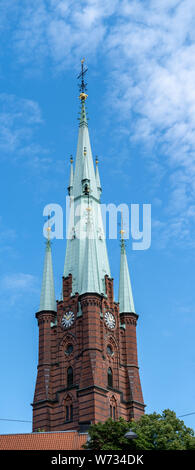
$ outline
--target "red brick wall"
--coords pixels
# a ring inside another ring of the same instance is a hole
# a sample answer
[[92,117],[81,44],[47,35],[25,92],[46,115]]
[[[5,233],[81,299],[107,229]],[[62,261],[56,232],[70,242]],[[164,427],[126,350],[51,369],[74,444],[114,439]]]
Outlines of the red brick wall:
[[[63,280],[63,301],[58,302],[57,314],[53,312],[37,312],[39,331],[39,360],[33,407],[33,430],[35,431],[40,428],[47,431],[79,429],[81,423],[104,421],[110,416],[110,406],[114,407],[116,419],[122,416],[127,420],[131,418],[137,419],[144,411],[144,407],[137,360],[136,326],[137,315],[130,313],[126,313],[120,316],[118,303],[114,303],[113,292],[113,280],[105,276],[107,298],[97,294],[71,295],[72,285],[72,276],[70,275]],[[61,321],[63,315],[66,310],[74,311],[74,323],[69,329],[62,328]],[[104,316],[105,311],[110,311],[115,315],[116,325],[114,329],[110,329],[105,325]],[[67,368],[72,366],[74,374],[73,385],[68,389],[67,378]],[[107,372],[109,367],[113,370],[113,387],[109,389],[107,379]],[[71,421],[66,421],[66,407],[73,405],[73,417]],[[73,352],[67,356],[65,352],[69,344],[73,344]],[[107,344],[112,348],[113,356],[107,353]],[[78,316],[79,301],[83,316]],[[125,325],[125,329],[120,327],[120,321]]]

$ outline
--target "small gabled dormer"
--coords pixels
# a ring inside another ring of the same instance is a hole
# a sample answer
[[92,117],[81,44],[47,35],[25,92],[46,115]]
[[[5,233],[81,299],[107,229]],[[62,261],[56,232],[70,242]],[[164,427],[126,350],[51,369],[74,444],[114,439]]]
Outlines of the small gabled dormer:
[[71,154],[70,161],[71,165],[70,170],[70,178],[69,182],[68,191],[69,196],[71,196],[73,192],[73,182],[74,178],[73,167],[73,158]]
[[88,196],[90,192],[90,181],[88,169],[87,160],[87,151],[85,146],[84,149],[84,153],[83,151],[84,159],[83,171],[82,184],[82,188],[83,194]]

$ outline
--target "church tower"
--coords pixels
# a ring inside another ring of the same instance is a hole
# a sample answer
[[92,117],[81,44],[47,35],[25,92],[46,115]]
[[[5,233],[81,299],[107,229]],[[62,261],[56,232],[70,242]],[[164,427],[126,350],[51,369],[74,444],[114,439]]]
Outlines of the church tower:
[[55,298],[49,223],[48,229],[41,295],[40,308],[36,314],[39,330],[39,353],[37,377],[33,405],[33,431],[40,429],[47,431],[78,430],[86,430],[91,423],[103,422],[110,417],[116,421],[121,415],[125,420],[138,419],[144,412],[144,405],[140,381],[137,354],[136,327],[138,316],[135,310],[123,234],[121,229],[121,249],[119,295],[118,302],[114,300],[113,281],[110,270],[101,212],[100,200],[102,191],[97,158],[94,166],[90,142],[85,102],[87,98],[84,66],[82,61],[80,96],[81,107],[75,169],[72,156],[68,191],[70,198],[70,215],[63,278],[63,292],[62,299],[56,302]]

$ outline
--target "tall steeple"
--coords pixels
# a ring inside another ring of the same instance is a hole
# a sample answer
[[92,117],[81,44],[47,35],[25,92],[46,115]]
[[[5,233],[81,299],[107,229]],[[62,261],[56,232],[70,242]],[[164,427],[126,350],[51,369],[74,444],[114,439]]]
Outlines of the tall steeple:
[[82,60],[81,71],[80,97],[81,107],[79,123],[78,140],[74,172],[72,157],[71,164],[69,187],[70,200],[68,205],[70,212],[64,271],[62,282],[63,297],[55,303],[51,248],[48,229],[40,309],[36,314],[39,328],[39,359],[37,371],[37,378],[33,403],[33,432],[43,428],[46,432],[72,430],[85,432],[92,423],[105,421],[110,417],[117,421],[121,415],[128,422],[132,419],[138,419],[144,412],[144,405],[140,381],[137,355],[136,328],[138,316],[135,312],[123,234],[121,229],[121,254],[119,302],[114,301],[114,288],[109,266],[100,203],[101,188],[97,158],[95,171],[91,150],[86,110],[86,90],[84,62]]
[[[110,270],[105,239],[101,211],[99,198],[100,186],[100,180],[97,185],[97,169],[95,174],[95,172],[90,141],[85,103],[88,95],[85,93],[86,87],[83,74],[85,73],[82,62],[81,80],[80,91],[81,109],[79,123],[79,129],[74,178],[71,195],[72,195],[70,220],[68,233],[73,235],[67,241],[64,271],[64,278],[72,273],[72,294],[83,291],[83,273],[87,270],[86,259],[86,250],[90,250],[91,263],[95,267],[98,259],[98,268],[97,293],[101,293],[105,294],[105,275],[110,276]],[[88,208],[90,204],[90,222],[93,227],[93,240],[89,243],[87,234]],[[90,285],[85,282],[85,286]],[[89,277],[91,272],[88,272]],[[85,272],[85,279],[87,274]]]
[[124,234],[123,225],[121,228],[121,249],[120,268],[119,289],[119,305],[120,313],[132,312],[135,313],[135,309],[133,297],[130,277],[125,247]]
[[55,312],[56,310],[56,304],[55,293],[54,284],[53,269],[52,262],[51,243],[49,233],[50,235],[50,227],[48,226],[47,230],[48,234],[48,238],[46,243],[46,247],[44,265],[42,284],[39,312],[44,311],[51,311]]

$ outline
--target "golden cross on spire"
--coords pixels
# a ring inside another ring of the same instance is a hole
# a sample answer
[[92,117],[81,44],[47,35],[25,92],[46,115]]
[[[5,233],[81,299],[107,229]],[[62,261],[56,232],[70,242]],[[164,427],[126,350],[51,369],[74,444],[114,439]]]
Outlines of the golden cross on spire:
[[84,70],[84,65],[85,59],[84,57],[81,61],[81,71],[77,78],[82,80],[81,81],[79,85],[80,93],[80,94],[79,98],[84,101],[85,101],[88,95],[86,93],[87,88],[87,84],[84,79],[85,77],[85,75],[88,69],[87,66]]

